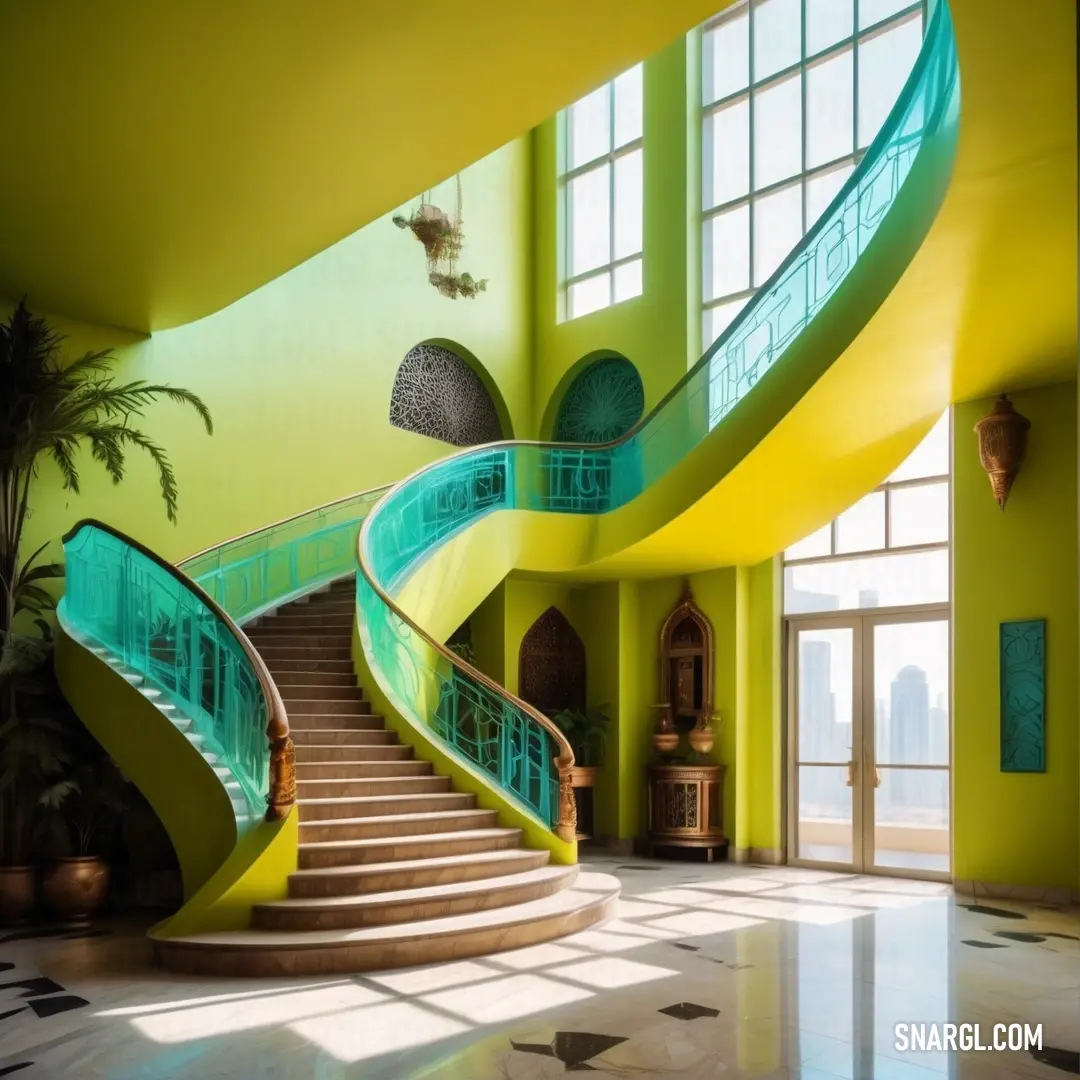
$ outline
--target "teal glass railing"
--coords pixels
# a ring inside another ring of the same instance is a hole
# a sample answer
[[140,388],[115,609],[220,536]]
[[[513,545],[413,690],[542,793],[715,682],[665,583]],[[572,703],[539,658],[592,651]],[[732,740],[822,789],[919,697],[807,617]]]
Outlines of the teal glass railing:
[[282,817],[293,801],[288,721],[281,699],[258,654],[219,604],[175,568],[127,536],[100,522],[84,521],[65,535],[66,586],[59,617],[85,644],[97,643],[124,668],[143,677],[142,689],[156,690],[173,711],[175,721],[189,738],[219,766],[224,766],[241,791],[250,817]]
[[379,488],[359,493],[289,518],[209,548],[181,562],[178,566],[239,623],[354,571],[356,540],[362,521],[388,488]]
[[[370,666],[385,692],[414,724],[427,724],[457,753],[490,774],[501,788],[563,834],[571,823],[567,803],[568,780],[560,774],[557,800],[552,797],[555,772],[566,773],[566,745],[549,721],[435,642],[394,603],[393,595],[441,543],[490,513],[514,509],[576,514],[601,514],[621,507],[658,482],[709,436],[764,380],[783,373],[775,369],[794,343],[834,300],[882,228],[918,164],[920,180],[912,195],[940,205],[954,158],[959,111],[959,72],[951,15],[941,0],[930,19],[922,49],[899,99],[857,169],[815,225],[702,358],[633,430],[616,442],[598,447],[507,442],[465,451],[434,464],[394,487],[371,513],[360,534],[358,593],[362,640]],[[471,720],[467,738],[452,727],[464,707]]]

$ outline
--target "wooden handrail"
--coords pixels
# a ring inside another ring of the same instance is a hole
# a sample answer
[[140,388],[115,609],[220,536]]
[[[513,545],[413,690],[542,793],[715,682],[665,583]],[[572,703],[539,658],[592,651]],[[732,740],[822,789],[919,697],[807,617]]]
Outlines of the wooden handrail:
[[179,561],[176,565],[182,569],[184,565],[219,549],[290,523],[303,517],[328,510],[352,500],[379,493],[385,494],[394,485],[388,484],[365,489],[318,506],[307,509],[265,525],[231,537],[200,550]]
[[210,609],[236,639],[251,664],[263,693],[267,708],[266,732],[270,749],[269,785],[267,820],[280,820],[287,816],[296,799],[295,758],[287,713],[279,691],[262,658],[241,628],[211,596],[181,570],[132,537],[98,519],[86,518],[76,523],[61,539],[66,543],[85,527],[95,528],[111,535],[134,549],[166,572]]
[[[369,585],[388,608],[424,642],[469,679],[484,686],[497,696],[511,703],[550,735],[558,748],[558,754],[553,760],[558,776],[558,818],[553,832],[565,842],[575,842],[577,833],[576,807],[570,774],[575,764],[575,755],[567,737],[550,718],[496,682],[435,639],[398,606],[378,582],[368,565],[365,555],[365,542],[369,528],[379,512],[377,507],[364,520],[357,543],[358,566]],[[430,469],[445,465],[447,457],[417,470],[393,486],[388,494],[392,493]],[[524,445],[551,445],[516,441],[487,444],[487,448],[500,448]],[[484,447],[472,447],[459,453],[474,453]]]

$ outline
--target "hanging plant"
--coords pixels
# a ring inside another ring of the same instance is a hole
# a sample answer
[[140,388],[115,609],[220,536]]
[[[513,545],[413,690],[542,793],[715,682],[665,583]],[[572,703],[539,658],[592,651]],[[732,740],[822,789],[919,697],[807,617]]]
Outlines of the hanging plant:
[[459,226],[450,220],[447,214],[437,206],[423,202],[408,219],[401,215],[395,215],[392,222],[402,229],[409,229],[424,247],[430,272],[434,271],[440,262],[454,260],[460,252],[463,238]]
[[444,296],[455,300],[458,296],[473,299],[478,292],[486,291],[487,279],[476,280],[467,272],[457,273],[455,265],[464,245],[460,173],[456,178],[456,210],[453,218],[440,208],[428,201],[430,193],[425,193],[419,205],[408,218],[399,214],[392,218],[393,223],[403,230],[408,229],[425,248],[429,282]]
[[428,275],[430,283],[437,288],[442,295],[455,299],[459,296],[466,298],[474,298],[477,293],[486,291],[487,285],[487,279],[476,280],[467,272],[458,275],[434,272]]

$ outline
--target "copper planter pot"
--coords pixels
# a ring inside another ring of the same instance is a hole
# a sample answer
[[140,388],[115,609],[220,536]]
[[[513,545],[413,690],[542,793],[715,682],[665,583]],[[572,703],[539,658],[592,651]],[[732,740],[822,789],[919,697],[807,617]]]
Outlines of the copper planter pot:
[[73,925],[86,925],[107,894],[109,881],[109,868],[99,857],[93,856],[61,858],[44,872],[42,886],[43,898],[48,908],[64,922]]
[[29,866],[0,866],[0,925],[19,925],[26,922],[34,907],[35,895],[35,883],[34,868]]

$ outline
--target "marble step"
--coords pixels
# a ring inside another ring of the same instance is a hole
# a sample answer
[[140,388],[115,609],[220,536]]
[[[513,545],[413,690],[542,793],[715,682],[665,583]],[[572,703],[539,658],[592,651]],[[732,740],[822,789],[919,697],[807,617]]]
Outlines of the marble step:
[[317,689],[324,687],[357,689],[356,677],[350,663],[347,668],[343,665],[342,670],[297,670],[293,669],[275,670],[274,666],[267,665],[274,681],[283,693],[286,687],[301,686]]
[[298,744],[294,742],[294,754],[297,765],[304,764],[342,765],[353,764],[374,764],[378,762],[404,762],[414,760],[413,747],[402,744],[393,744],[364,746],[305,744]]
[[338,659],[327,659],[323,657],[324,650],[311,650],[313,655],[306,657],[299,655],[288,658],[270,659],[263,657],[268,669],[277,681],[279,675],[294,674],[302,677],[298,681],[306,681],[303,676],[330,674],[338,676],[347,676],[351,685],[355,685],[355,674],[351,656]]
[[330,644],[320,644],[301,639],[299,644],[272,640],[265,642],[258,642],[252,639],[252,644],[271,670],[280,662],[329,663],[347,663],[351,669],[352,663],[351,641],[345,643],[342,639],[334,638]]
[[355,730],[380,730],[384,728],[384,718],[380,715],[365,713],[348,714],[341,712],[291,709],[287,704],[286,708],[291,731],[334,730],[350,729]]
[[269,977],[355,973],[439,962],[529,946],[581,931],[613,915],[620,883],[609,875],[581,872],[572,886],[540,899],[498,908],[386,926],[331,930],[278,932],[265,930],[225,931],[154,940],[156,959],[171,971],[194,974]]
[[325,746],[329,745],[356,747],[398,745],[398,736],[395,732],[381,728],[364,728],[353,725],[347,727],[341,722],[342,718],[338,717],[328,718],[338,722],[339,726],[306,728],[295,726],[290,716],[290,734],[295,747],[315,745]]
[[475,795],[451,791],[446,793],[386,795],[364,797],[299,799],[298,804],[300,823],[338,818],[368,818],[389,815],[471,809],[475,804]]
[[512,848],[508,849],[365,864],[345,865],[298,870],[288,877],[288,895],[293,898],[350,895],[411,888],[443,883],[490,878],[536,868],[548,864],[550,852]]
[[[351,684],[340,684],[307,682],[303,683],[281,682],[275,679],[282,697],[288,707],[289,702],[301,705],[306,701],[315,701],[324,702],[328,701],[343,702],[364,701],[363,695],[354,678]],[[370,702],[366,708],[360,711],[370,711]]]
[[434,834],[419,834],[410,836],[301,843],[299,850],[299,869],[363,865],[373,863],[384,863],[519,848],[522,836],[521,829],[495,827]]
[[301,800],[397,795],[439,793],[452,790],[450,776],[422,775],[417,776],[383,777],[337,779],[297,780],[297,795]]
[[296,761],[296,776],[298,780],[335,780],[419,776],[431,775],[434,769],[431,762],[409,758],[405,760],[390,760],[328,761],[324,760],[314,761]]
[[339,632],[331,631],[314,632],[307,634],[293,630],[276,631],[272,629],[254,628],[246,632],[252,643],[261,654],[265,648],[284,648],[289,650],[306,649],[317,649],[325,651],[334,651],[335,655],[351,656],[352,630],[348,629]]
[[302,630],[324,628],[352,627],[354,616],[352,612],[327,612],[316,610],[309,613],[301,613],[295,610],[291,610],[287,613],[280,612],[274,615],[266,617],[259,622],[257,629],[281,629],[285,628]]
[[543,898],[571,886],[578,876],[579,866],[547,866],[501,877],[355,896],[284,900],[255,905],[253,909],[253,928],[273,931],[346,929],[397,924],[506,907]]
[[297,696],[283,697],[290,717],[294,714],[323,714],[366,715],[371,713],[371,703],[359,696],[360,692],[357,688],[355,697],[326,698],[320,697],[302,697]]
[[472,808],[433,812],[391,813],[378,816],[304,821],[299,822],[300,844],[417,835],[496,827],[498,823],[498,811]]
[[355,598],[343,597],[337,594],[312,594],[310,598],[294,601],[279,609],[276,614],[282,616],[322,613],[339,615],[346,614],[351,617],[356,611]]

